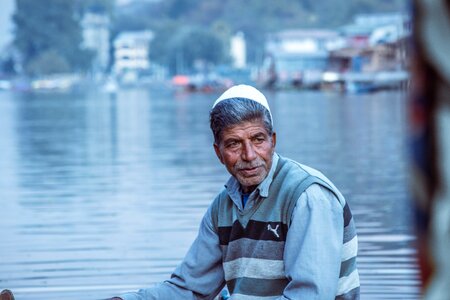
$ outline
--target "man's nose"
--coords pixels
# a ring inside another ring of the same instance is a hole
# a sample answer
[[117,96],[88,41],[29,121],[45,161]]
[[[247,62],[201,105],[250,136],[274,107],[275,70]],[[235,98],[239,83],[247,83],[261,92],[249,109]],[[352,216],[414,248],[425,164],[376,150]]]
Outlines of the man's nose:
[[255,159],[256,157],[257,156],[252,143],[250,142],[245,142],[243,148],[242,155],[242,159],[246,161],[251,161]]

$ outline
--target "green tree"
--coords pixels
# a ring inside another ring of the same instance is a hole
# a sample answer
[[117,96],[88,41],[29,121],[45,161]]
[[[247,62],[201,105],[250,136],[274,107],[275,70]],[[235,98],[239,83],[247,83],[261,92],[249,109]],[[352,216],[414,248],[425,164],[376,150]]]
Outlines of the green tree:
[[87,11],[93,12],[104,13],[111,15],[113,12],[115,5],[115,0],[76,0],[76,4],[80,12],[83,13]]
[[[92,57],[92,53],[81,48],[82,36],[80,25],[80,20],[81,16],[78,12],[76,0],[47,0],[43,1],[27,0],[16,0],[16,10],[13,16],[13,20],[15,24],[15,36],[14,43],[21,55],[23,68],[28,75],[36,75],[41,73],[38,66],[42,66],[41,62],[43,58],[48,61],[50,55],[54,55],[55,61],[64,61],[63,65],[67,64],[67,71],[83,71],[89,68]],[[61,68],[55,68],[56,71]]]
[[170,49],[174,35],[177,31],[180,26],[177,22],[173,21],[166,21],[161,24],[155,29],[155,33],[154,37],[151,42],[150,46],[149,57],[151,61],[154,61],[161,65],[168,66],[170,61],[170,54],[169,56]]
[[181,18],[185,16],[191,11],[196,9],[198,5],[201,1],[195,0],[165,0],[167,1],[163,1],[163,7],[164,7],[168,17],[172,19],[177,19]]
[[70,72],[70,67],[66,59],[53,50],[49,50],[41,53],[30,62],[27,66],[26,73],[40,76],[43,75],[48,75],[58,73],[65,73]]
[[0,67],[1,73],[9,75],[13,75],[16,74],[15,66],[15,62],[12,56],[10,56],[8,57],[3,59],[0,63]]
[[180,27],[173,23],[160,29],[156,34],[150,46],[150,59],[164,65],[168,65],[172,73],[181,72],[188,72],[193,70],[195,62],[200,62],[206,65],[214,65],[225,61],[227,58],[225,54],[225,47],[221,38],[211,31],[197,27]]

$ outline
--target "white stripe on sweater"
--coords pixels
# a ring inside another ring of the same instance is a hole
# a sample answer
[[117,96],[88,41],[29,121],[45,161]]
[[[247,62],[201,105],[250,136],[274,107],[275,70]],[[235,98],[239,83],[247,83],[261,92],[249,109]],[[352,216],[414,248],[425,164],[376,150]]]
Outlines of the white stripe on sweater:
[[341,260],[344,261],[345,261],[353,257],[357,256],[358,244],[358,240],[356,234],[355,237],[349,241],[347,243],[343,244]]

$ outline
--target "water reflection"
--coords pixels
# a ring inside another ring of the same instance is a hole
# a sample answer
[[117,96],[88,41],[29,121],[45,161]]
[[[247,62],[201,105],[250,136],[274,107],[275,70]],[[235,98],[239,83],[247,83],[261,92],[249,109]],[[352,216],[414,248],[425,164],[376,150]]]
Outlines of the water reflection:
[[[207,206],[226,180],[227,174],[214,156],[208,124],[208,113],[216,94],[174,94],[169,91],[136,89],[120,91],[116,97],[94,92],[75,95],[15,95],[4,92],[0,98],[0,150],[0,204],[2,208],[0,231],[2,242],[0,249],[0,286],[15,290],[20,299],[59,299],[102,298],[121,291],[150,285],[166,278],[182,257],[195,236],[202,215]],[[414,238],[408,222],[410,215],[407,194],[407,177],[404,146],[405,126],[405,99],[400,93],[391,92],[368,95],[342,95],[287,91],[267,94],[275,121],[279,153],[315,167],[327,174],[345,194],[352,207],[360,236],[360,267],[363,299],[418,299],[418,276],[413,247]]]

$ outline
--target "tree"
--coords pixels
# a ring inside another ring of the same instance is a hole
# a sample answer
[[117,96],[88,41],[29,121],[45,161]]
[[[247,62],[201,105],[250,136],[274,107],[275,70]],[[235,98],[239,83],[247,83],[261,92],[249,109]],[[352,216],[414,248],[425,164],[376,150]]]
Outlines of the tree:
[[66,59],[53,50],[48,50],[41,53],[35,58],[27,64],[26,68],[26,72],[29,74],[41,76],[44,75],[48,75],[58,73],[65,73],[70,72],[70,67]]
[[105,13],[111,15],[112,15],[114,8],[115,4],[115,0],[74,0],[76,1],[76,5],[80,13],[83,13],[87,11],[92,12],[101,13]]
[[225,47],[221,38],[211,31],[197,27],[180,27],[173,23],[160,29],[151,43],[150,50],[150,59],[162,65],[168,65],[172,73],[187,71],[193,71],[195,62],[199,62],[204,65],[212,65],[220,63],[226,60]]
[[167,0],[163,2],[163,6],[164,6],[167,13],[167,16],[172,19],[178,19],[184,16],[190,12],[191,11],[196,9],[200,1],[196,0]]
[[0,69],[3,74],[12,75],[16,74],[15,66],[15,62],[12,56],[9,56],[1,61],[0,64]]
[[76,0],[46,0],[45,2],[32,0],[16,0],[16,10],[13,16],[13,20],[15,24],[15,36],[14,43],[20,53],[22,62],[23,68],[28,75],[36,75],[41,72],[36,66],[43,66],[40,62],[44,57],[46,61],[52,61],[50,55],[54,55],[55,61],[64,61],[63,65],[67,64],[67,71],[83,71],[89,68],[92,57],[92,53],[81,48],[82,36],[80,21],[81,16],[78,12]]

